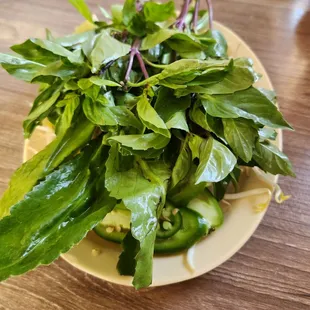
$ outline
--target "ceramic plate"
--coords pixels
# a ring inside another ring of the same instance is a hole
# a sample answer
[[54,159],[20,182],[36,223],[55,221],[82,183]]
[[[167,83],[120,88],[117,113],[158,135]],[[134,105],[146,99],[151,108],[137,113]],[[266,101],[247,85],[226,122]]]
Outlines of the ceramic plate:
[[[258,213],[254,212],[253,207],[268,200],[267,194],[239,200],[233,202],[231,207],[225,213],[225,220],[223,225],[211,235],[196,245],[194,250],[193,259],[195,270],[193,271],[186,266],[186,254],[182,254],[170,256],[154,257],[153,282],[152,286],[158,286],[170,284],[190,279],[201,275],[215,268],[227,260],[238,251],[251,236],[259,224],[263,217],[265,212]],[[67,253],[62,255],[63,259],[77,268],[102,279],[115,283],[125,285],[131,285],[132,278],[118,275],[116,268],[119,254],[121,250],[120,246],[103,240],[94,233],[90,232],[85,239]],[[254,53],[246,43],[236,34],[221,24],[215,22],[214,27],[221,31],[226,38],[229,48],[229,55],[233,57],[250,57],[254,62],[254,66],[255,70],[263,75],[263,78],[258,82],[256,86],[272,89],[272,85],[268,76],[262,64]],[[41,150],[53,137],[52,129],[46,128],[46,131],[41,129],[35,132],[30,141],[26,141],[25,145],[24,160],[28,159],[34,154],[35,150]],[[255,173],[251,172],[241,189],[242,191],[252,189],[266,187],[264,183],[256,177]],[[276,143],[281,150],[282,144],[282,136],[280,131]],[[277,182],[276,176],[268,176],[271,182]]]

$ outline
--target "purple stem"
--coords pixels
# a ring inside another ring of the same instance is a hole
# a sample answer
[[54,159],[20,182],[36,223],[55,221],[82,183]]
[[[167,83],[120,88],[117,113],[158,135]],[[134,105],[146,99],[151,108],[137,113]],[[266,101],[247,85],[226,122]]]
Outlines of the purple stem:
[[131,51],[128,65],[125,77],[125,81],[128,81],[129,79],[130,74],[132,69],[134,57],[135,57],[136,52],[132,47]]
[[176,25],[179,30],[183,30],[184,25],[186,16],[188,14],[189,6],[191,2],[191,0],[184,0],[184,2],[181,13],[179,17],[176,22]]
[[137,38],[134,42],[131,48],[130,56],[128,65],[125,77],[125,81],[128,81],[131,73],[134,59],[134,57],[137,57],[138,61],[139,61],[140,67],[146,79],[150,77],[149,76],[143,60],[139,51],[140,43],[141,45],[141,40]]
[[209,28],[212,32],[213,26],[213,12],[212,1],[210,0],[206,0],[207,2],[208,9],[209,19]]
[[139,12],[143,9],[143,6],[141,2],[139,1],[141,0],[136,0],[136,11]]
[[139,51],[137,51],[136,56],[139,62],[140,66],[141,69],[146,80],[147,79],[149,78],[149,75],[145,66],[145,64],[143,60]]
[[193,21],[193,29],[195,32],[197,25],[198,19],[199,7],[200,1],[198,0],[196,0],[194,12]]

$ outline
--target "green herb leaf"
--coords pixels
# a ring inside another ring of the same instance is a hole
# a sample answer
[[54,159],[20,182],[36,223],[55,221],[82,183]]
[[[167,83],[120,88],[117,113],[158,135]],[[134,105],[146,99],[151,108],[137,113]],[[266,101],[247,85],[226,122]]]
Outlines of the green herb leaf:
[[58,139],[49,144],[49,145],[26,162],[18,169],[15,172],[11,178],[8,189],[5,192],[0,201],[0,219],[10,214],[11,207],[23,199],[26,193],[28,193],[38,181],[38,180],[42,178],[44,174],[43,172],[48,161],[50,157],[57,145],[60,139]]
[[148,133],[150,134],[133,135],[129,135],[115,136],[110,138],[109,140],[113,140],[119,143],[123,146],[125,146],[131,148],[135,150],[141,150],[156,149],[156,150],[164,148],[169,142],[169,138],[166,137],[162,135],[154,133]]
[[43,64],[48,64],[52,62],[54,62],[60,59],[60,55],[52,52],[42,47],[34,42],[33,43],[33,39],[28,39],[28,40],[21,44],[11,46],[11,49],[18,54],[22,56],[26,59],[37,62]]
[[90,140],[92,136],[95,126],[90,122],[83,116],[77,118],[77,119],[73,126],[68,129],[51,155],[46,165],[45,169],[45,173],[49,173],[59,166],[62,162],[76,150],[87,144]]
[[174,95],[173,91],[169,89],[164,87],[160,87],[158,93],[158,94],[155,105],[155,109],[158,114],[162,119],[163,121],[167,123],[177,112],[181,112],[186,110],[190,105],[191,103],[190,96],[185,96],[181,98],[176,98]]
[[41,63],[28,60],[14,56],[9,55],[0,53],[0,63],[5,70],[10,74],[17,78],[18,79],[23,80],[27,82],[31,82],[32,80],[45,66]]
[[[60,136],[64,135],[71,125],[74,114],[80,103],[80,101],[79,97],[74,94],[69,94],[64,98],[63,102],[66,102],[64,111],[63,112],[58,120],[56,124],[55,130],[56,136]],[[59,102],[56,104],[59,105]]]
[[168,138],[170,138],[170,132],[164,122],[157,113],[155,109],[152,107],[147,98],[146,94],[143,94],[137,104],[137,110],[139,117],[143,123],[146,127],[152,130],[156,133],[163,135]]
[[[157,208],[160,202],[161,193],[160,192],[160,187],[153,184],[147,180],[140,174],[138,170],[134,168],[120,173],[116,170],[118,159],[118,152],[116,146],[112,146],[110,150],[110,154],[106,164],[106,188],[111,191],[109,195],[118,199],[122,199],[126,207],[130,210],[132,215],[131,220],[131,231],[132,235],[140,244],[139,252],[135,258],[136,264],[135,273],[133,283],[136,289],[150,285],[152,281],[152,265],[154,248],[154,244],[156,236],[157,220]],[[123,264],[121,262],[119,266]]]
[[252,87],[248,89],[229,95],[217,95],[213,96],[205,95],[201,95],[201,101],[207,113],[215,117],[228,118],[236,118],[240,117],[253,120],[254,121],[273,128],[286,128],[291,129],[291,126],[284,120],[282,115],[274,104],[258,90]]
[[35,128],[42,120],[48,116],[60,95],[63,84],[61,83],[55,83],[48,88],[36,99],[30,112],[26,119],[24,121],[23,125],[25,138],[29,138]]
[[125,26],[128,26],[137,12],[136,11],[136,0],[126,0],[123,7],[122,15],[122,19]]
[[244,162],[248,163],[252,158],[253,150],[256,140],[258,136],[257,130],[252,126],[251,121],[244,119],[223,119],[224,131],[224,135],[226,140],[236,155],[240,157]]
[[143,10],[145,17],[147,21],[157,22],[161,22],[165,21],[169,18],[175,16],[175,6],[173,1],[169,1],[169,2],[161,4],[160,3],[150,2],[146,2],[144,5]]
[[192,164],[192,160],[191,151],[189,148],[188,139],[188,137],[182,144],[177,160],[174,167],[172,171],[172,177],[171,188],[174,188],[178,183],[184,179],[191,169]]
[[116,200],[109,198],[106,192],[92,205],[89,200],[93,183],[89,181],[88,161],[86,156],[82,155],[63,166],[49,176],[26,195],[24,199],[12,208],[11,216],[6,217],[0,221],[0,229],[2,233],[0,237],[1,242],[0,257],[0,280],[4,280],[10,276],[24,273],[41,264],[49,264],[61,254],[67,251],[78,242],[114,207]]
[[92,14],[89,9],[87,5],[84,0],[69,0],[69,1],[78,11],[85,19],[92,23],[93,22],[92,15]]
[[115,60],[128,54],[131,48],[130,45],[123,43],[113,38],[106,32],[102,31],[96,40],[94,47],[90,55],[90,59],[92,64],[92,72],[94,73],[99,70],[101,66],[111,61]]
[[253,159],[257,162],[264,171],[269,172],[275,175],[280,174],[287,176],[287,175],[295,177],[296,176],[294,172],[291,164],[287,156],[279,150],[276,146],[272,144],[267,141],[263,142],[257,142],[255,150],[253,155]]
[[203,182],[218,182],[224,179],[234,168],[237,162],[236,158],[231,152],[228,148],[221,143],[210,137],[210,138],[201,145],[199,157],[200,162],[196,172],[196,184]]

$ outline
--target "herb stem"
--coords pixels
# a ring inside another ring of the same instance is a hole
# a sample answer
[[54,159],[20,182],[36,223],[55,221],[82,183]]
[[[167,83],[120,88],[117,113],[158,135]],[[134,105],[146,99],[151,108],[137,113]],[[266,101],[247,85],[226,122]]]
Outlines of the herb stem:
[[179,30],[183,30],[185,22],[186,17],[188,13],[190,2],[191,4],[191,0],[184,0],[184,2],[181,13],[175,24],[176,26]]
[[125,81],[128,81],[131,73],[134,59],[136,56],[139,63],[141,70],[142,71],[145,78],[145,79],[149,78],[149,74],[148,73],[143,59],[140,53],[139,49],[141,42],[141,41],[138,37],[134,42],[131,48],[130,56],[128,65],[125,77]]
[[196,0],[194,12],[193,19],[193,30],[196,31],[198,19],[199,8],[200,0]]
[[142,71],[145,78],[146,79],[150,78],[149,77],[149,74],[148,73],[143,59],[139,51],[137,51],[136,56],[138,60]]
[[209,19],[209,28],[212,32],[213,26],[213,10],[212,1],[210,0],[206,0],[208,9]]

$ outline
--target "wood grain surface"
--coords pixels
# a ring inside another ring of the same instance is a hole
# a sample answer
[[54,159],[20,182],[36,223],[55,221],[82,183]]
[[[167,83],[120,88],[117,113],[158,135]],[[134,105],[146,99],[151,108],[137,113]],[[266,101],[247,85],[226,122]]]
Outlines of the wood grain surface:
[[[294,164],[297,178],[280,178],[280,184],[284,191],[293,195],[292,199],[282,205],[272,203],[263,221],[253,236],[241,250],[223,265],[199,278],[178,284],[136,292],[131,288],[114,285],[95,278],[75,269],[61,259],[47,267],[41,267],[23,276],[11,279],[0,284],[0,309],[20,310],[83,309],[239,309],[310,309],[310,114],[310,13],[308,0],[214,0],[215,18],[238,33],[253,49],[265,65],[277,92],[280,106],[285,116],[295,127],[296,132],[284,132],[284,149]],[[0,52],[8,52],[10,45],[24,41],[27,37],[43,37],[45,26],[58,35],[69,34],[82,19],[65,0],[0,0]],[[0,192],[4,191],[11,175],[21,162],[23,143],[21,124],[29,109],[29,105],[35,95],[36,87],[17,81],[1,69],[0,74]],[[100,1],[87,0],[94,12],[98,12],[97,5]],[[115,1],[100,0],[106,6]]]

